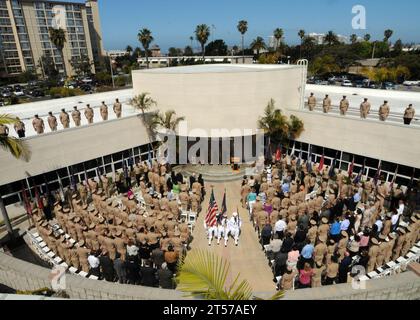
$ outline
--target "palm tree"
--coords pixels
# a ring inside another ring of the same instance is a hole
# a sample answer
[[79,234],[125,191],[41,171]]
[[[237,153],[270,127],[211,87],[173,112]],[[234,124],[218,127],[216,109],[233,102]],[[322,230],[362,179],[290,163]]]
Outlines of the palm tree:
[[[247,280],[239,281],[240,274],[237,275],[232,283],[228,287],[226,281],[230,271],[230,263],[223,258],[212,252],[201,250],[193,250],[185,257],[180,262],[178,268],[179,271],[176,280],[178,284],[177,289],[185,293],[188,297],[203,298],[207,300],[249,300],[253,299],[262,300],[252,296],[252,289]],[[280,291],[272,296],[269,300],[278,300],[284,296],[284,292]]]
[[259,56],[261,50],[266,49],[266,45],[263,38],[259,36],[251,43],[251,49],[255,51],[257,51],[257,56]]
[[264,116],[258,120],[258,128],[264,130],[265,134],[270,137],[271,141],[276,144],[280,143],[288,145],[289,140],[294,140],[299,137],[304,130],[304,126],[302,121],[300,119],[293,115],[289,119],[283,114],[281,110],[275,108],[275,102],[272,98],[266,107],[264,112]]
[[283,29],[279,28],[276,28],[273,33],[274,37],[276,40],[276,50],[278,50],[280,46],[281,41],[284,35],[284,33]]
[[160,127],[164,128],[168,130],[175,131],[176,130],[180,122],[185,120],[185,117],[176,117],[176,112],[173,110],[169,110],[164,113],[164,114],[159,112],[153,116],[153,118],[151,122],[151,126],[152,130],[154,130],[159,127]]
[[306,34],[305,30],[301,29],[300,31],[299,29],[298,36],[299,36],[301,40],[300,53],[300,59],[302,56],[302,52],[303,42],[306,35]]
[[352,34],[350,37],[350,40],[352,44],[355,44],[357,42],[358,38],[356,34]]
[[66,67],[64,57],[64,46],[66,42],[66,34],[64,29],[59,28],[57,29],[50,27],[49,30],[49,38],[50,40],[54,45],[60,53],[61,59],[62,59],[64,74],[64,78],[68,77],[67,76]]
[[364,40],[367,42],[369,42],[371,38],[371,35],[370,34],[366,34],[364,37]]
[[389,29],[388,29],[384,31],[384,42],[387,42],[388,43],[390,38],[391,38],[393,34],[393,30]]
[[151,43],[154,39],[152,35],[150,30],[146,28],[144,28],[140,30],[138,34],[138,39],[139,41],[142,45],[145,51],[146,62],[147,68],[149,68],[148,51],[149,47]]
[[244,36],[245,34],[248,30],[248,22],[244,20],[242,20],[238,22],[237,28],[240,33],[241,33],[242,49],[243,60],[243,64],[245,64],[245,60],[244,45]]
[[[8,151],[11,155],[17,159],[22,159],[28,162],[30,158],[30,151],[26,143],[21,140],[10,136],[0,135],[0,145],[4,150]],[[2,114],[0,117],[0,124],[5,126],[9,125],[13,125],[19,121],[18,119],[10,115]]]
[[332,31],[329,31],[325,36],[324,41],[330,46],[331,46],[338,43],[339,42],[338,39],[337,35]]
[[210,35],[210,27],[205,24],[200,24],[202,25],[197,25],[195,32],[195,35],[198,42],[200,43],[202,51],[202,56],[204,62],[205,60],[205,45],[207,42]]
[[150,96],[149,98],[149,93],[145,92],[139,95],[135,96],[131,99],[130,98],[129,104],[135,108],[136,109],[141,111],[142,113],[143,118],[145,117],[145,113],[150,110],[153,106],[157,105],[156,101],[154,101]]
[[131,56],[132,51],[133,53],[133,49],[129,44],[126,48],[126,52],[129,53],[127,54]]
[[191,43],[191,47],[193,50],[193,43],[194,37],[192,36],[189,37]]

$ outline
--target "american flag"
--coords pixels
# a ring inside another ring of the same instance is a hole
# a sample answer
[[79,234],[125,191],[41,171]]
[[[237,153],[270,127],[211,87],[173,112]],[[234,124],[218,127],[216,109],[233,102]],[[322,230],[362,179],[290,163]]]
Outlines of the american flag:
[[218,210],[218,206],[215,199],[214,195],[214,191],[212,189],[209,206],[205,220],[207,227],[213,227],[217,225],[217,221],[216,216]]

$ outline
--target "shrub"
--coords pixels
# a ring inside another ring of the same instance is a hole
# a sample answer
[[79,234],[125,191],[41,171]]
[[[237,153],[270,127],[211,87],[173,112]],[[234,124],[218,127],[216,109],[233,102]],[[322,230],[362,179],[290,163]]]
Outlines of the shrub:
[[49,95],[50,95],[54,98],[59,98],[77,96],[86,94],[85,93],[85,92],[79,89],[71,89],[63,87],[54,87],[49,90]]

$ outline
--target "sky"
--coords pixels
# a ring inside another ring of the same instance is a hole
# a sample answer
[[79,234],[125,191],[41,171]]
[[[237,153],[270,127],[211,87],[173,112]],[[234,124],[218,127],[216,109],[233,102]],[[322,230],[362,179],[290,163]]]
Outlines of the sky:
[[[384,30],[388,28],[394,30],[393,41],[400,39],[405,43],[420,43],[420,20],[418,16],[420,9],[420,0],[310,0],[293,1],[277,0],[209,0],[205,1],[189,0],[146,0],[98,0],[99,4],[104,45],[106,50],[124,49],[128,45],[135,47],[140,45],[137,40],[137,33],[142,28],[147,28],[153,32],[154,44],[159,45],[164,53],[170,47],[184,47],[191,44],[189,37],[193,35],[196,25],[204,23],[212,27],[210,41],[214,39],[223,39],[229,46],[240,45],[240,36],[236,27],[239,20],[248,20],[249,29],[245,41],[246,45],[258,36],[262,36],[267,42],[274,29],[278,27],[284,29],[286,44],[297,44],[299,40],[297,34],[300,29],[304,29],[308,33],[314,32],[323,33],[332,30],[337,33],[348,36],[353,33],[362,36],[367,33],[371,34],[373,40],[382,39]],[[353,30],[352,21],[355,15],[351,9],[356,5],[363,5],[366,9],[366,30]],[[194,40],[193,47],[199,47],[198,43]]]

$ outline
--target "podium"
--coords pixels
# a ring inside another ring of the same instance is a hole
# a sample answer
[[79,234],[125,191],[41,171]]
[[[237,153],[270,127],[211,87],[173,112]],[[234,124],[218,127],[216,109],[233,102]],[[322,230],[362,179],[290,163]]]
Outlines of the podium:
[[238,157],[232,157],[231,160],[231,165],[232,169],[234,172],[238,172],[240,171],[240,167],[241,159]]

